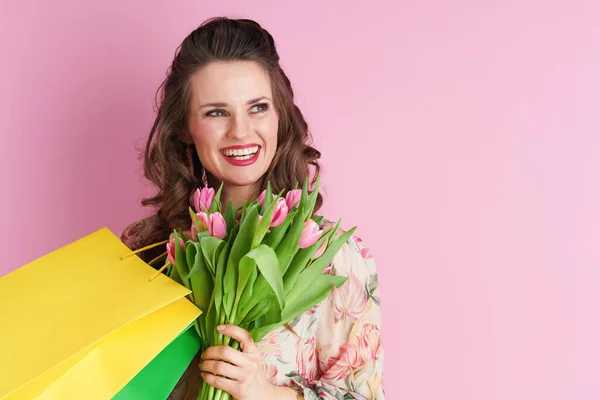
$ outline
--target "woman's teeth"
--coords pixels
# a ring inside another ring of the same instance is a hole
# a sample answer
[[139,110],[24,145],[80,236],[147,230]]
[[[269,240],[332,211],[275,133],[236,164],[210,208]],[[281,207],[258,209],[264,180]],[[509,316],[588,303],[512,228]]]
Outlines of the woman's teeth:
[[259,148],[257,145],[253,147],[241,149],[227,149],[222,151],[225,156],[234,158],[238,160],[244,160],[249,159],[257,153]]

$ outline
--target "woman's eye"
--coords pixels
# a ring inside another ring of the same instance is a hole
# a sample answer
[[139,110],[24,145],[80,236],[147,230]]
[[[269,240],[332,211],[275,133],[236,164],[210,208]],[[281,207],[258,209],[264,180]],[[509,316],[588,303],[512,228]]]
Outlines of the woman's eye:
[[267,111],[268,107],[268,104],[266,103],[261,103],[253,106],[251,110],[252,113],[259,113]]
[[206,113],[206,116],[213,117],[218,117],[225,116],[225,111],[220,109],[216,109],[218,110],[213,110]]

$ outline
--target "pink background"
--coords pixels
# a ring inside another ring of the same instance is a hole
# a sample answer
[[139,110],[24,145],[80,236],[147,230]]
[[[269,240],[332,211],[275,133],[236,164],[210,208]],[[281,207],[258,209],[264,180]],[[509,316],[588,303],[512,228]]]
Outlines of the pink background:
[[145,215],[139,204],[142,185],[135,147],[141,145],[153,122],[152,99],[179,42],[206,17],[223,14],[255,18],[271,31],[323,157],[328,202],[324,211],[332,219],[343,215],[346,226],[359,225],[358,235],[369,243],[378,262],[383,300],[386,355],[385,387],[389,399],[546,399],[596,399],[600,397],[600,326],[598,314],[600,273],[600,1],[428,0],[419,2],[281,1],[92,1],[3,1],[0,6],[0,173],[2,188],[2,274],[106,225],[117,234],[127,223]]

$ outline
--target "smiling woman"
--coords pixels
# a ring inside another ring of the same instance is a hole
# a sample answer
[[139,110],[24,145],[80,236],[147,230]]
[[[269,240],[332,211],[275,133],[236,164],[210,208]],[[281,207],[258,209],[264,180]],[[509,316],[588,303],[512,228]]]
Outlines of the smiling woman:
[[[183,41],[163,85],[158,112],[143,155],[145,176],[156,186],[156,194],[143,201],[144,205],[157,207],[152,217],[128,225],[120,237],[133,250],[167,239],[174,228],[188,231],[191,225],[189,207],[193,205],[196,189],[205,188],[195,203],[206,202],[214,193],[213,189],[222,185],[221,199],[237,208],[246,201],[256,199],[270,181],[274,193],[285,191],[281,207],[294,200],[294,185],[310,178],[313,186],[319,171],[320,153],[312,147],[307,124],[301,112],[294,103],[291,84],[281,68],[273,37],[255,21],[215,18],[204,23]],[[201,380],[228,392],[237,399],[260,400],[308,398],[341,399],[383,399],[383,350],[380,333],[381,314],[377,276],[374,259],[360,238],[349,237],[324,273],[348,277],[345,284],[331,292],[329,297],[281,329],[271,332],[258,343],[253,342],[248,332],[237,326],[226,325],[221,332],[241,342],[242,350],[222,346],[205,349],[189,367],[172,394],[170,399],[197,399]],[[162,251],[156,249],[139,253],[148,263]],[[323,200],[318,194],[313,213],[319,212]],[[331,227],[331,222],[324,218],[321,225]]]
[[[279,119],[277,111],[272,105],[273,96],[269,77],[262,66],[254,61],[232,61],[228,62],[213,62],[203,67],[192,76],[190,84],[192,93],[190,101],[190,114],[188,120],[188,129],[183,140],[194,146],[207,174],[209,186],[213,187],[224,181],[250,189],[267,171],[276,153]],[[247,197],[242,195],[239,199]]]

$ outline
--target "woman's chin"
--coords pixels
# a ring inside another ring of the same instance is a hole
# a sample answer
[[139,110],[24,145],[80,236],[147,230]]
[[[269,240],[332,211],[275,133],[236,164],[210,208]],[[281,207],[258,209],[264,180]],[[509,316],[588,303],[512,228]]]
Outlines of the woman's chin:
[[223,178],[224,183],[231,185],[238,186],[249,186],[254,185],[261,179],[263,175],[256,171],[250,171],[244,172],[240,171],[238,172],[229,174],[225,174]]

